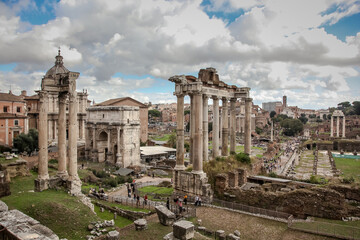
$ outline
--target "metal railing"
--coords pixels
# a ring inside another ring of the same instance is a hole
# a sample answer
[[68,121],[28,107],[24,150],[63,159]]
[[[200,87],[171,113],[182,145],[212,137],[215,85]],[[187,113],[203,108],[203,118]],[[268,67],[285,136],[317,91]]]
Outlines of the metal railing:
[[349,226],[331,223],[325,222],[316,221],[308,222],[292,222],[290,221],[288,225],[289,228],[301,231],[325,236],[334,237],[342,239],[360,239],[360,228]]

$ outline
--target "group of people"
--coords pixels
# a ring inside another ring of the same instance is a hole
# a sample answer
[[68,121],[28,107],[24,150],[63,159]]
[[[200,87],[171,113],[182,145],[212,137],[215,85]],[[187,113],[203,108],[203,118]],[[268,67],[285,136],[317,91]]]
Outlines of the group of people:
[[[133,198],[135,202],[136,200],[136,205],[139,206],[140,204],[140,195],[138,194],[136,194],[136,183],[134,179],[133,182],[131,184],[127,183],[127,187],[128,197],[131,198],[131,194],[133,193]],[[144,200],[144,204],[147,205],[148,199],[148,197],[146,193],[143,198]]]
[[92,196],[94,196],[100,199],[105,200],[109,197],[108,196],[105,192],[103,188],[101,188],[100,186],[99,191],[95,191],[97,190],[95,188],[91,188],[89,191],[89,195]]

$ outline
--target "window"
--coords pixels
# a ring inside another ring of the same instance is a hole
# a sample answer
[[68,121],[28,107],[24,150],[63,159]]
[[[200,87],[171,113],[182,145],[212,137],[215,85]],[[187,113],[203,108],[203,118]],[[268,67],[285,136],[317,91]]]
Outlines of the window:
[[8,112],[8,106],[4,106],[3,108],[3,112]]
[[19,120],[14,120],[14,125],[17,126],[19,125]]
[[16,110],[19,114],[21,111],[21,107],[17,107],[17,110]]

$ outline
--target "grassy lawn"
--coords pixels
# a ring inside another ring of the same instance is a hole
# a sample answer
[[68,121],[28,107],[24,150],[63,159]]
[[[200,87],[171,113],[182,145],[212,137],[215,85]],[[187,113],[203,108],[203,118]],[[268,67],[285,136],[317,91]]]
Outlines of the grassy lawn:
[[18,161],[18,158],[14,158],[7,160],[6,161],[5,157],[0,157],[0,164],[7,164],[15,162],[17,159]]
[[[75,239],[85,239],[85,236],[89,234],[87,227],[92,221],[106,220],[100,218],[103,216],[97,216],[86,206],[80,202],[78,198],[71,196],[64,191],[60,190],[48,190],[41,192],[34,192],[34,180],[38,175],[32,172],[30,177],[17,177],[12,179],[11,186],[11,195],[0,199],[9,206],[10,209],[17,209],[37,220],[42,224],[48,227],[56,233],[60,238]],[[124,226],[129,224],[128,220],[118,216],[119,226]]]
[[359,183],[360,181],[360,160],[358,159],[339,158],[334,158],[336,166],[337,169],[342,171],[343,172],[342,177],[354,177],[355,181]]
[[[94,207],[95,213],[96,211],[97,216],[104,220],[110,220],[114,219],[114,213],[110,212],[106,210],[103,212],[100,211],[100,207],[99,207],[95,205]],[[122,228],[130,224],[132,224],[132,221],[128,219],[121,217],[117,216],[117,217],[115,220],[115,226]]]
[[154,140],[159,141],[168,141],[171,134],[165,134],[160,136],[156,136],[152,139]]
[[164,226],[158,222],[149,222],[148,225],[148,229],[143,231],[140,233],[134,229],[123,232],[120,233],[120,239],[134,240],[138,240],[140,238],[143,240],[162,240],[165,235],[173,231],[171,226]]
[[[294,223],[293,226],[294,228],[308,230],[315,232],[321,232],[336,235],[342,236],[353,237],[356,239],[360,239],[360,222],[358,221],[352,221],[346,222],[339,220],[334,220],[318,218],[315,218],[316,222],[304,222]],[[355,227],[355,229],[351,228],[349,227]],[[333,224],[328,224],[331,223]]]
[[147,186],[145,187],[137,189],[143,194],[155,194],[168,195],[170,196],[173,192],[173,188],[161,187],[151,186]]
[[116,207],[120,209],[128,210],[138,212],[143,212],[148,213],[152,211],[148,209],[138,208],[134,207],[120,204],[119,203],[115,203],[104,201],[98,200],[96,201],[104,205],[112,207]]

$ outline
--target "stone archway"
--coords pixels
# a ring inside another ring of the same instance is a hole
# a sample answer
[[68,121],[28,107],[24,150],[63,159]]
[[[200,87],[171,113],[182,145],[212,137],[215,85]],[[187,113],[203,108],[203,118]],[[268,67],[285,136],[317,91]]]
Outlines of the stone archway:
[[99,133],[98,141],[96,141],[96,143],[98,151],[98,162],[102,162],[106,161],[106,152],[108,151],[107,147],[108,137],[109,137],[107,133],[108,132],[103,131]]

